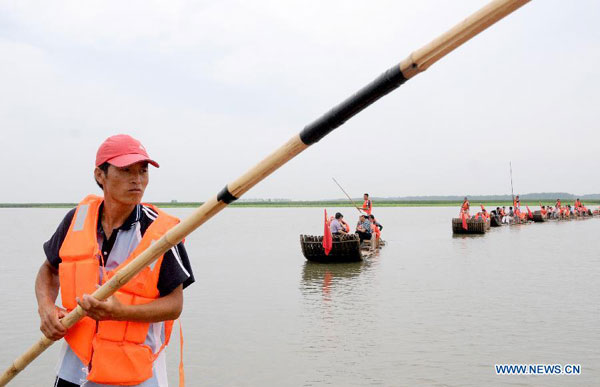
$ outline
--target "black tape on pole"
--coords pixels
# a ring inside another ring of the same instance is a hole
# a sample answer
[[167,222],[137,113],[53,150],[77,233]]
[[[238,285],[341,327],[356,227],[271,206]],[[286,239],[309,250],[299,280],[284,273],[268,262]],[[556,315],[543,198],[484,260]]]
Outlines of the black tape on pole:
[[217,200],[227,204],[229,204],[236,200],[238,199],[233,195],[232,195],[228,189],[227,184],[217,195]]
[[399,64],[386,71],[369,84],[347,99],[304,128],[300,133],[300,137],[303,143],[307,145],[311,145],[317,142],[352,117],[382,97],[395,89],[401,85],[407,80],[402,73]]

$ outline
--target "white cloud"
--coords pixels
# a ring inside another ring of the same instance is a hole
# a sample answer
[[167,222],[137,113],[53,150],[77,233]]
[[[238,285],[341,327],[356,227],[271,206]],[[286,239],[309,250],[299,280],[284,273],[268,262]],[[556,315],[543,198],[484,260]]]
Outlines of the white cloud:
[[[13,144],[0,153],[1,178],[11,189],[0,192],[0,201],[75,201],[94,187],[90,167],[97,145],[110,134],[126,131],[140,138],[163,167],[153,172],[148,200],[205,200],[321,114],[481,6],[483,1],[442,2],[431,0],[416,2],[223,1],[219,2],[156,1],[106,2],[63,1],[48,3],[22,1],[0,4],[0,131]],[[600,185],[588,175],[600,164],[594,153],[583,147],[599,142],[596,113],[600,28],[594,20],[600,6],[591,1],[576,2],[565,8],[561,1],[532,2],[473,40],[350,121],[250,192],[251,197],[325,198],[341,196],[329,177],[338,175],[353,193],[368,190],[377,196],[507,192],[509,159],[515,167],[515,184],[520,192],[543,191],[600,192]]]

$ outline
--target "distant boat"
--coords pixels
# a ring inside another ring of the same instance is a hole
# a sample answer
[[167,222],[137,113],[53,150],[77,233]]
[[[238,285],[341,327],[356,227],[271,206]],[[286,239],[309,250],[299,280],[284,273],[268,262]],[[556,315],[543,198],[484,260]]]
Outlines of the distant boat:
[[470,218],[466,220],[467,225],[467,229],[463,228],[462,218],[452,218],[452,229],[453,233],[458,234],[485,234],[491,227],[489,219],[485,219],[479,218],[478,219]]
[[492,213],[490,216],[490,226],[493,227],[499,227],[503,225],[502,222],[501,216],[499,215],[493,215],[494,211],[492,211]]
[[358,262],[370,257],[378,249],[385,245],[384,241],[380,239],[377,249],[371,250],[371,241],[364,241],[361,247],[359,235],[355,234],[333,235],[332,248],[327,256],[322,246],[323,236],[307,235],[302,234],[300,237],[300,243],[303,254],[307,260],[315,262],[327,263]]
[[533,221],[536,222],[546,222],[548,219],[547,214],[544,213],[543,214],[541,210],[537,210],[533,212]]

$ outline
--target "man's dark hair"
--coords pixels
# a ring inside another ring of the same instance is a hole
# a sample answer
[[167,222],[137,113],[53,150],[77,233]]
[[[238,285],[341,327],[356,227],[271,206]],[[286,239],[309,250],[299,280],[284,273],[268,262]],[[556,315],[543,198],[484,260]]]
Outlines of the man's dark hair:
[[[105,162],[99,166],[98,167],[99,169],[103,171],[105,175],[108,173],[109,165],[111,165],[107,162]],[[103,189],[103,186],[95,179],[98,186],[102,189]]]
[[364,193],[364,196],[365,194],[368,198],[369,194],[368,193]]
[[335,215],[335,219],[340,219],[344,216],[339,212],[337,212]]
[[368,217],[371,219],[375,220],[375,218],[373,214],[370,214]]

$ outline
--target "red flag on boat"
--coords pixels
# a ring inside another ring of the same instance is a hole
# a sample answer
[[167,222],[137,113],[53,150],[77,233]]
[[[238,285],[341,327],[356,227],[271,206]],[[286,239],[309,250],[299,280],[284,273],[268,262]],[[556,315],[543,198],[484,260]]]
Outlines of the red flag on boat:
[[466,219],[466,214],[463,212],[461,212],[462,224],[463,229],[468,230],[468,227]]
[[324,211],[324,234],[322,243],[326,255],[328,255],[332,248],[332,236],[327,215],[326,208]]
[[529,219],[533,219],[533,215],[531,211],[527,205],[526,206],[528,213],[528,215]]

